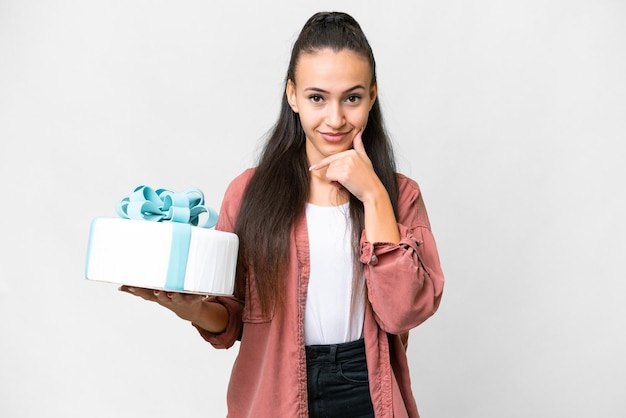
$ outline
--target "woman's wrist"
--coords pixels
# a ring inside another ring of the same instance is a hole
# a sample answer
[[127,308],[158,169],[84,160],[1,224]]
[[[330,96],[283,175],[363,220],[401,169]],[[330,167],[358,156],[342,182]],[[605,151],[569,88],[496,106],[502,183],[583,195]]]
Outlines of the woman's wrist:
[[368,239],[372,242],[388,242],[397,243],[401,240],[392,204],[386,189],[383,187],[377,189],[367,201],[363,201],[365,218],[365,228]]
[[229,314],[226,308],[222,304],[215,302],[202,302],[200,308],[196,317],[191,320],[192,324],[208,332],[215,333],[220,333],[224,331],[228,323]]

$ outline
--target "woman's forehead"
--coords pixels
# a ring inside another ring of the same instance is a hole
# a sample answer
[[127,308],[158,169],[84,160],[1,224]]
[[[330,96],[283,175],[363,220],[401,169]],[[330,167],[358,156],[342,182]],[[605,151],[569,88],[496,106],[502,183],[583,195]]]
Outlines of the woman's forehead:
[[333,86],[343,85],[345,86],[362,85],[367,88],[370,84],[372,76],[372,70],[368,60],[364,57],[348,49],[337,51],[328,48],[313,52],[301,54],[298,60],[295,73],[296,83],[301,88],[305,88],[310,84],[320,88],[324,85]]

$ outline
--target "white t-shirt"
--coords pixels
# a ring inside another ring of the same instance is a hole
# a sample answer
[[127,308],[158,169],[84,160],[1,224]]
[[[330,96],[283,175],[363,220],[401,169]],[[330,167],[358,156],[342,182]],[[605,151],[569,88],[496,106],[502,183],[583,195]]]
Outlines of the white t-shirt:
[[309,239],[310,261],[310,274],[305,311],[305,345],[335,344],[353,341],[362,337],[364,314],[364,306],[362,294],[357,298],[354,313],[350,315],[352,287],[352,258],[351,225],[349,215],[349,203],[338,206],[319,206],[307,203],[306,215]]

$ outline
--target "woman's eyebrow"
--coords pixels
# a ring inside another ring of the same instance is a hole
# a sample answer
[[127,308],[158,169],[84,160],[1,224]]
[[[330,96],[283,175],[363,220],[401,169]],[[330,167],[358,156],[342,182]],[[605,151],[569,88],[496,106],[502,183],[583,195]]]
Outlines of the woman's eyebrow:
[[[321,88],[315,87],[309,87],[304,89],[304,91],[310,91],[315,92],[328,94],[330,92]],[[356,85],[352,87],[341,93],[344,94],[352,92],[356,90],[362,89],[365,90],[365,87],[362,85]]]

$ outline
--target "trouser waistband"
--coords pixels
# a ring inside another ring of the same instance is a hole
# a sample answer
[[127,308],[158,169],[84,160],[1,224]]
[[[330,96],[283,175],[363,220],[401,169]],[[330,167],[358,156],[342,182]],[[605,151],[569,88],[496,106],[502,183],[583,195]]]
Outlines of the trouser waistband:
[[355,341],[340,344],[320,345],[311,345],[305,347],[307,360],[335,362],[356,357],[365,356],[365,347],[363,338]]

